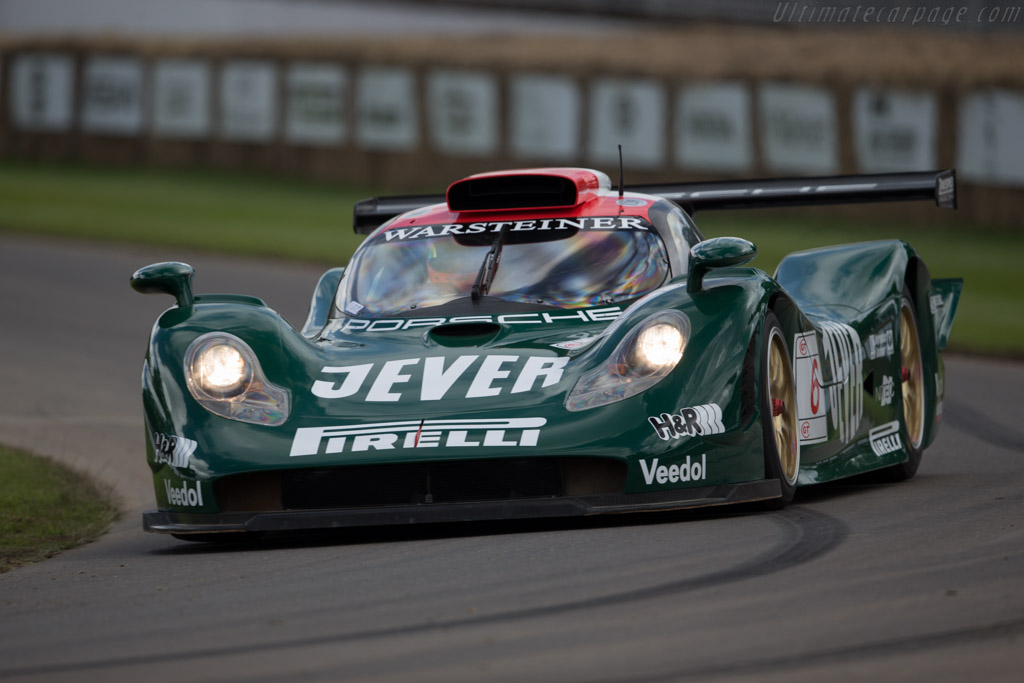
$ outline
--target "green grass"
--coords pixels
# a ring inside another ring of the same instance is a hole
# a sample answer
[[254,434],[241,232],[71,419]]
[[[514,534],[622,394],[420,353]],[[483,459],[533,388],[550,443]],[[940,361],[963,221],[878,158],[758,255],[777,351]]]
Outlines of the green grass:
[[[336,265],[345,263],[362,238],[351,233],[352,206],[358,199],[383,193],[245,173],[47,165],[0,161],[0,229],[284,257]],[[904,238],[920,252],[935,277],[964,277],[965,285],[950,344],[953,349],[987,354],[1024,356],[1024,272],[1018,264],[1024,252],[1024,235],[962,223],[950,228],[885,220],[887,207],[879,205],[876,219],[838,218],[824,210],[704,213],[697,218],[707,236],[731,234],[755,241],[761,254],[753,264],[770,272],[786,253],[814,247],[877,239]]]
[[0,229],[98,239],[176,246],[308,260],[344,263],[361,240],[351,229],[353,203],[372,194],[328,185],[243,173],[208,171],[174,171],[117,167],[61,166],[0,161]]
[[63,550],[89,542],[101,534],[119,515],[109,496],[99,490],[90,480],[62,465],[24,452],[0,446],[0,573],[19,566],[47,558]]

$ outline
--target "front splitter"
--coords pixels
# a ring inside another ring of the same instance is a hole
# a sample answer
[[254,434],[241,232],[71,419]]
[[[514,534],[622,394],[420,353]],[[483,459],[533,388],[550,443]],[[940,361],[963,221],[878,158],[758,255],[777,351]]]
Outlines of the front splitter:
[[214,514],[198,514],[161,510],[143,512],[143,528],[147,532],[180,534],[285,531],[373,526],[592,516],[592,515],[663,511],[750,502],[779,498],[781,491],[778,481],[773,479],[738,484],[646,493],[451,503],[431,503],[385,507],[231,512]]

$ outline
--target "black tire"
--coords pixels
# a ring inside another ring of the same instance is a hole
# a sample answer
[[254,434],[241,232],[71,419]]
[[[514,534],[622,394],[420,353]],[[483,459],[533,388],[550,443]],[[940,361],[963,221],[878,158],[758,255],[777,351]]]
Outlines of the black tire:
[[[922,458],[925,426],[926,390],[915,306],[908,290],[903,290],[897,339],[900,356],[900,367],[899,418],[903,445],[908,458],[905,462],[883,469],[882,474],[884,479],[890,481],[905,481],[915,476]],[[908,370],[907,380],[903,379],[903,368]]]
[[[799,469],[799,445],[797,440],[795,387],[789,349],[779,321],[773,312],[769,311],[764,321],[761,350],[761,387],[760,396],[766,478],[773,478],[779,481],[782,497],[763,501],[763,507],[776,510],[786,507],[794,497]],[[782,401],[782,412],[777,416],[773,414],[773,398]]]

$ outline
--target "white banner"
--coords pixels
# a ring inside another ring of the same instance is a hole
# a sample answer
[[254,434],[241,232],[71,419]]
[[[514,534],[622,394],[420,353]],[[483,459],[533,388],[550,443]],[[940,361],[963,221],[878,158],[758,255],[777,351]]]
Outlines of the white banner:
[[363,148],[390,151],[409,151],[415,149],[419,142],[415,79],[412,70],[396,67],[369,67],[360,72],[357,79],[356,102],[358,120],[357,135],[358,141]]
[[499,141],[498,124],[498,93],[497,82],[494,76],[482,71],[458,70],[434,70],[427,78],[427,102],[432,144],[441,152],[459,156],[489,156],[497,153]]
[[557,76],[533,74],[522,74],[513,77],[511,83],[510,145],[513,155],[520,158],[550,161],[567,161],[575,159],[579,156],[581,103],[579,89],[574,80],[566,76]]
[[825,89],[793,84],[769,83],[759,87],[759,118],[763,159],[765,165],[773,171],[824,174],[837,173],[838,166],[837,122],[833,95]]
[[660,84],[653,80],[631,79],[598,79],[592,86],[589,106],[590,122],[588,151],[590,159],[599,164],[618,165],[618,144],[622,145],[624,165],[639,168],[657,168],[665,163],[666,118],[666,98],[664,90]]
[[287,81],[285,136],[290,141],[299,143],[335,145],[343,141],[347,136],[346,113],[348,80],[346,71],[341,67],[330,64],[298,63],[290,67],[287,74]]
[[220,87],[220,125],[221,135],[225,140],[243,142],[267,142],[274,136],[277,126],[277,77],[275,66],[270,61],[247,60],[227,61],[221,70]]
[[159,61],[154,65],[153,78],[154,102],[153,119],[153,134],[164,137],[198,139],[209,136],[211,128],[210,99],[210,68],[207,62],[197,59],[168,59]]
[[143,112],[142,107],[143,95],[142,64],[138,58],[123,56],[94,56],[87,59],[83,73],[82,96],[82,129],[88,132],[125,136],[137,135],[142,129]]
[[682,87],[677,95],[675,121],[676,139],[675,149],[676,163],[682,168],[720,172],[745,172],[752,168],[754,161],[751,106],[751,96],[747,86],[739,82],[716,82]]
[[936,137],[937,133],[937,109],[935,97],[929,93],[914,93],[898,90],[877,90],[863,87],[856,92],[853,103],[853,122],[855,151],[859,169],[864,172],[892,172],[930,170],[937,167]]
[[72,105],[74,89],[74,63],[71,56],[51,53],[21,53],[13,56],[10,67],[9,103],[12,126],[29,131],[66,131],[71,127],[73,111]]
[[956,166],[959,176],[965,180],[1011,186],[1024,186],[1024,93],[1005,90],[993,89],[972,93],[961,101],[959,107]]

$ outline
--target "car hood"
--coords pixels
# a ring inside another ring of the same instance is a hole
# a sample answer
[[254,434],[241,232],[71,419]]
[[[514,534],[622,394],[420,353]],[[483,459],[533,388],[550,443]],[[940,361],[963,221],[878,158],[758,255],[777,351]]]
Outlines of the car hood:
[[593,364],[584,359],[622,309],[617,307],[571,311],[518,313],[499,316],[465,316],[473,319],[442,320],[413,318],[366,321],[348,318],[334,322],[303,354],[302,372],[289,373],[296,381],[291,382],[295,416],[376,420],[382,416],[407,419],[499,412],[561,404],[582,371]]

